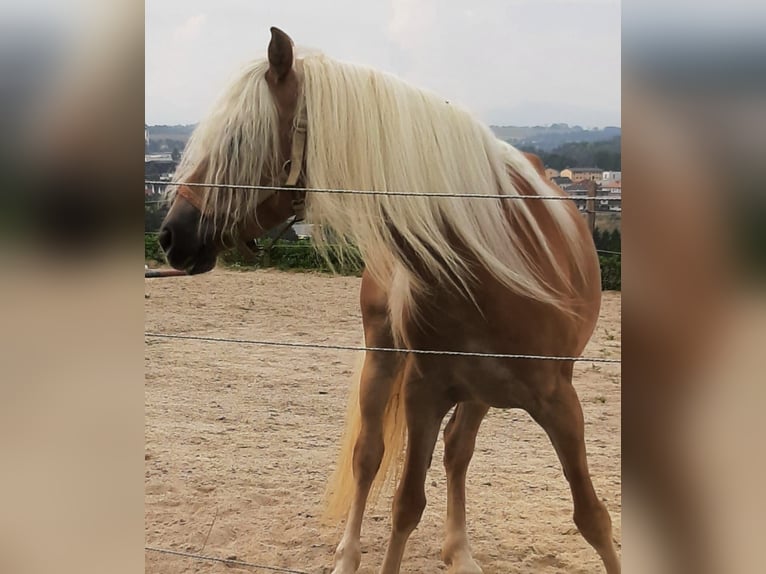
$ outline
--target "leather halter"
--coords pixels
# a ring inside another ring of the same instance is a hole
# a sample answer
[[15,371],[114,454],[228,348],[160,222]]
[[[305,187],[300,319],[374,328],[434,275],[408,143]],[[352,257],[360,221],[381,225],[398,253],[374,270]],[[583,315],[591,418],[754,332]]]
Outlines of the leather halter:
[[[305,107],[302,106],[294,122],[294,127],[292,135],[291,156],[289,162],[290,170],[286,180],[282,186],[287,189],[297,187],[304,165],[307,125]],[[198,187],[181,184],[177,190],[177,195],[182,197],[199,211],[203,213],[203,195]],[[305,201],[306,191],[294,189],[293,194],[292,207],[294,217],[292,224],[303,220],[305,215]],[[279,190],[261,190],[261,202],[279,192]]]

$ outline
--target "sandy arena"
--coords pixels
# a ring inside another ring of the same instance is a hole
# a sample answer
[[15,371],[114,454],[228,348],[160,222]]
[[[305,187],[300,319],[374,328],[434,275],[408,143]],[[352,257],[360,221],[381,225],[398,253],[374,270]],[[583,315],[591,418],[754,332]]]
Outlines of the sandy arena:
[[[146,545],[316,573],[330,572],[342,528],[321,523],[321,499],[343,428],[348,387],[355,360],[355,352],[270,347],[147,338],[146,342],[145,421],[145,516]],[[604,572],[599,557],[574,528],[570,493],[556,456],[544,432],[522,411],[491,410],[482,427],[468,477],[468,527],[474,555],[486,574],[571,573]],[[146,330],[150,332],[358,345],[361,339],[361,318],[358,306],[359,278],[267,270],[244,272],[217,270],[201,276],[146,280]],[[574,381],[584,408],[589,462],[595,486],[611,513],[617,540],[621,538],[620,421],[620,365],[577,363]],[[440,556],[446,510],[446,479],[441,463],[443,443],[440,438],[426,484],[428,506],[407,547],[402,573],[446,572]],[[375,573],[380,567],[390,529],[390,495],[383,495],[367,512],[362,530],[362,574]],[[600,321],[585,356],[614,358],[620,357],[620,295],[609,291],[604,297]],[[264,571],[147,552],[146,573],[208,573]]]

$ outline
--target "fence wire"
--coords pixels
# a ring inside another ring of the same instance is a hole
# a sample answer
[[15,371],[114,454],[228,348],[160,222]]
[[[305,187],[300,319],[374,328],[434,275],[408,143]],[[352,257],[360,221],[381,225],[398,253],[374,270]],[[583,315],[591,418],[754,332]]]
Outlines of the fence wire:
[[194,559],[202,561],[207,561],[221,563],[227,566],[236,566],[282,573],[289,574],[309,574],[303,571],[287,568],[264,565],[252,563],[233,558],[222,558],[174,550],[148,546],[144,546],[146,551]]
[[246,345],[280,347],[331,350],[340,350],[427,355],[472,357],[479,358],[566,361],[619,364],[622,360],[605,358],[565,356],[555,356],[528,354],[483,353],[478,352],[439,350],[407,349],[331,344],[260,340],[190,335],[183,335],[145,332],[145,338],[169,339],[208,342],[242,344]]
[[[492,199],[497,200],[584,200],[595,201],[600,200],[621,201],[621,197],[599,196],[592,197],[564,195],[534,195],[530,196],[520,195],[476,194],[464,193],[433,193],[401,191],[402,192],[324,188],[311,188],[272,186],[224,184],[194,183],[182,183],[188,187],[205,187],[240,190],[284,191],[291,192],[324,193],[354,195],[381,196],[394,196],[436,198]],[[154,180],[145,180],[145,184],[155,184],[167,186],[178,186],[180,183],[172,183]]]

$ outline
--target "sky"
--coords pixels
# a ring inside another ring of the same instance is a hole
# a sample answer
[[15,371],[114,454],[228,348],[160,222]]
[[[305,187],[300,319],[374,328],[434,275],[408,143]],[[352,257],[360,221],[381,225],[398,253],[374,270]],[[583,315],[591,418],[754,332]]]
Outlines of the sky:
[[468,108],[484,122],[497,125],[546,125],[559,122],[586,127],[620,126],[621,35],[620,0],[218,0],[146,0],[145,33],[145,121],[150,125],[195,123],[205,116],[218,96],[246,62],[265,55],[270,37],[269,26],[277,26],[289,34],[297,46],[319,50],[331,57],[384,70]]

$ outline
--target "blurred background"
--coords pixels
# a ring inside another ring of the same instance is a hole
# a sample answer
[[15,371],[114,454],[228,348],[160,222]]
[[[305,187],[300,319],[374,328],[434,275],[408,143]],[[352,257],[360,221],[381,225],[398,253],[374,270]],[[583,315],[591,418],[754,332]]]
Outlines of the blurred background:
[[[2,309],[0,437],[4,473],[0,473],[0,572],[135,572],[143,568],[143,281],[137,271],[142,262],[141,150],[144,146],[144,6],[122,0],[112,2],[36,0],[0,6],[0,246]],[[630,190],[623,203],[623,551],[625,572],[733,573],[761,571],[766,463],[764,450],[765,356],[766,196],[761,172],[766,154],[766,9],[761,2],[633,1],[622,3],[622,113],[624,177]],[[611,0],[551,0],[548,9],[590,9]]]
[[623,549],[625,572],[750,572],[762,570],[758,541],[764,536],[763,507],[764,450],[760,441],[764,428],[760,408],[765,394],[763,354],[765,309],[763,295],[766,266],[766,202],[761,167],[766,147],[766,40],[762,33],[766,15],[764,5],[750,2],[648,2],[623,3],[623,146],[625,179],[631,189],[624,202],[623,331]]
[[143,356],[142,238],[141,171],[143,103],[143,5],[135,2],[33,0],[0,3],[0,294],[0,449],[3,469],[0,473],[0,572],[141,572],[143,567]]

